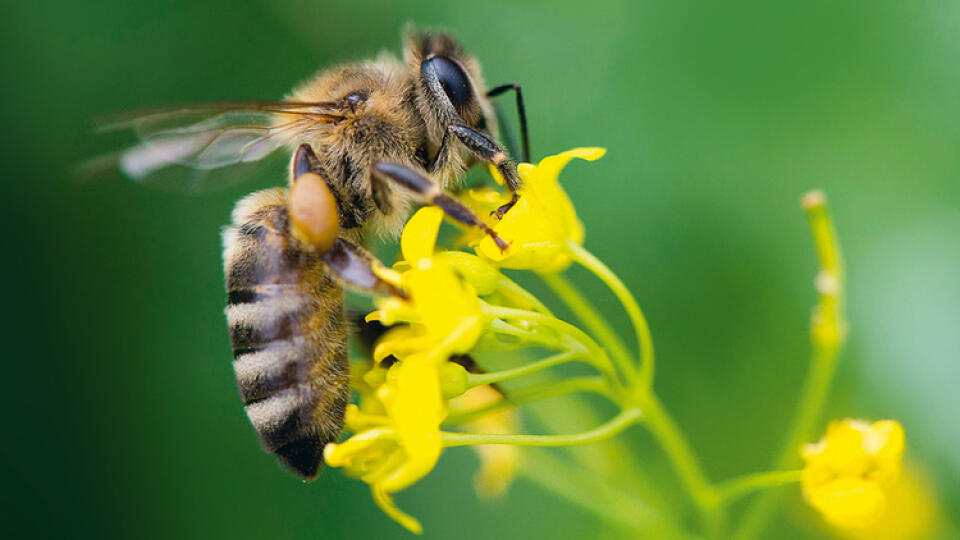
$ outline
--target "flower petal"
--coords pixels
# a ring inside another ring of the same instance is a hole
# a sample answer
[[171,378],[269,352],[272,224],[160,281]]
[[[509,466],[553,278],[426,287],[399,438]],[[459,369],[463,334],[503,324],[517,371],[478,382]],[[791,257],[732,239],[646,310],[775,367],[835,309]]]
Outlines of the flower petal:
[[805,445],[800,452],[805,463],[802,479],[803,493],[808,502],[823,515],[826,520],[838,527],[864,527],[879,519],[886,505],[886,490],[899,475],[904,443],[903,428],[898,422],[888,420],[871,423],[861,420],[847,419],[830,423],[824,436],[818,443]]
[[371,487],[372,497],[376,503],[385,514],[411,532],[418,535],[423,533],[423,529],[418,520],[400,510],[395,504],[391,496],[380,486],[375,485]]
[[405,260],[415,263],[419,259],[432,256],[443,217],[443,211],[437,206],[428,206],[420,209],[407,221],[401,236],[401,251]]
[[380,482],[383,489],[389,492],[402,490],[422,478],[432,470],[441,452],[440,425],[446,412],[439,379],[437,362],[422,354],[408,357],[392,368],[386,385],[376,392],[395,424],[398,440],[406,456],[404,464]]
[[810,494],[809,499],[811,505],[822,513],[827,520],[834,525],[842,528],[863,527],[871,524],[881,517],[886,505],[886,497],[880,486],[874,483],[848,477],[838,479],[819,487]]
[[577,158],[592,161],[599,159],[605,155],[607,149],[600,147],[578,147],[552,156],[548,156],[542,159],[535,167],[537,173],[548,177],[557,178],[560,172],[572,159]]
[[602,156],[606,151],[601,148],[578,148],[542,159],[538,165],[520,164],[518,171],[523,181],[519,194],[519,200],[494,227],[499,236],[510,243],[507,250],[502,252],[491,238],[483,238],[477,246],[477,253],[508,268],[531,269],[540,272],[557,272],[570,264],[570,259],[566,252],[567,242],[583,243],[584,229],[577,217],[572,203],[557,181],[558,174],[571,159],[578,158],[592,161]]

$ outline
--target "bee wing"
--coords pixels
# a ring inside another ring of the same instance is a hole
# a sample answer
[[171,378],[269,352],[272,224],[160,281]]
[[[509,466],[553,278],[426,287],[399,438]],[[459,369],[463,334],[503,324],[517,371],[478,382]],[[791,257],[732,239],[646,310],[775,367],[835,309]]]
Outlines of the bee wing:
[[[335,103],[255,102],[237,102],[194,106],[156,112],[113,123],[101,128],[103,132],[127,131],[137,135],[139,143],[118,153],[90,162],[94,168],[113,167],[135,182],[183,187],[191,191],[210,186],[215,177],[207,172],[233,165],[258,162],[295,140],[305,132],[318,126],[337,122],[342,118]],[[218,175],[236,180],[239,176],[232,169],[229,175]]]

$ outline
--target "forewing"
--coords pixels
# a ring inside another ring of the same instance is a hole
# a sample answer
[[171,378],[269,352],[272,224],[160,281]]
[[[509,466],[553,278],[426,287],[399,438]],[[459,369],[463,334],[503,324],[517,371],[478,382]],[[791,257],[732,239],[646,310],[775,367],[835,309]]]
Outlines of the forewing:
[[106,126],[103,131],[130,131],[138,137],[139,143],[112,156],[109,160],[122,174],[139,183],[178,187],[193,191],[238,180],[242,171],[227,170],[225,174],[212,175],[208,172],[234,165],[258,162],[301,137],[306,131],[337,122],[342,118],[334,103],[240,102],[187,107],[140,116]]

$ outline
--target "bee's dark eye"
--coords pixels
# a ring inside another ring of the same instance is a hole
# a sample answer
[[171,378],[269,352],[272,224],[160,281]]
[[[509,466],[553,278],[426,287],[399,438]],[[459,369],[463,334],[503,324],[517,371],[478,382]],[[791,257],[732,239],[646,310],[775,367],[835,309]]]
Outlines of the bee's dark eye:
[[436,76],[444,91],[454,106],[460,111],[473,99],[473,94],[467,74],[463,70],[457,63],[444,56],[433,56],[424,61],[421,66],[421,72],[426,78],[429,72]]

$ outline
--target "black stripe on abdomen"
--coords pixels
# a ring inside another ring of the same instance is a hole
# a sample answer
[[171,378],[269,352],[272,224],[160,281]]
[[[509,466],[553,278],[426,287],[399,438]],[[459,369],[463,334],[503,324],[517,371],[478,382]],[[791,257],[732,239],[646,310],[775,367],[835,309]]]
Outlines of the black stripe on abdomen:
[[245,405],[249,404],[263,399],[276,392],[310,380],[312,367],[324,355],[324,345],[319,342],[306,341],[302,338],[294,338],[289,340],[275,341],[256,349],[236,355],[233,365],[240,393]]
[[245,303],[252,303],[258,298],[259,294],[254,288],[243,288],[241,289],[236,289],[228,291],[227,300],[227,306]]

